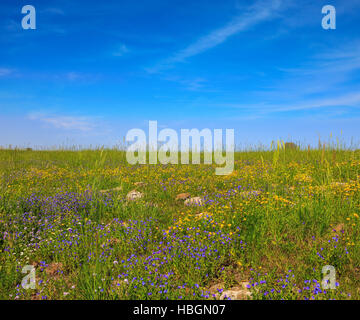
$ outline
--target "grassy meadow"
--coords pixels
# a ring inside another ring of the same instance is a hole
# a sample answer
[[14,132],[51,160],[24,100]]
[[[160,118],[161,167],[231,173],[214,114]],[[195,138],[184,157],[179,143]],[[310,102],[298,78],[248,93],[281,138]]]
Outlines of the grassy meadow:
[[[227,176],[215,176],[215,165],[127,165],[125,152],[117,150],[56,150],[52,151],[0,150],[0,299],[231,299],[230,290],[242,290],[239,299],[360,299],[360,150],[344,150],[340,148],[323,146],[316,149],[293,149],[275,148],[271,151],[258,150],[236,153],[234,172]],[[36,271],[36,288],[24,290],[21,284],[23,278],[22,267],[33,264]],[[325,289],[320,285],[323,278],[322,268],[327,265],[335,266],[336,274],[336,289]],[[184,200],[176,200],[177,194],[186,193],[202,199],[201,204],[185,205]],[[137,190],[143,196],[133,201],[127,200],[127,193]]]

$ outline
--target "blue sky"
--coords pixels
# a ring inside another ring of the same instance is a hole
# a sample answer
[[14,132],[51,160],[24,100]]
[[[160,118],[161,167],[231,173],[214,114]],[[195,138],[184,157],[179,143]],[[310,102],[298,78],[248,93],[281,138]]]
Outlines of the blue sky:
[[[269,145],[272,140],[280,139],[315,144],[319,137],[327,141],[331,134],[350,144],[351,138],[357,141],[360,131],[360,0],[335,1],[285,0],[263,1],[259,0],[215,1],[104,1],[32,0],[26,1],[0,0],[0,145],[34,146],[87,145],[114,145],[122,141],[127,131],[133,128],[147,129],[148,120],[157,120],[160,128],[211,128],[235,128],[235,142],[240,146],[263,144]],[[321,27],[322,7],[328,3],[336,7],[336,30],[325,30]],[[21,8],[29,3],[36,8],[37,30],[23,30]]]

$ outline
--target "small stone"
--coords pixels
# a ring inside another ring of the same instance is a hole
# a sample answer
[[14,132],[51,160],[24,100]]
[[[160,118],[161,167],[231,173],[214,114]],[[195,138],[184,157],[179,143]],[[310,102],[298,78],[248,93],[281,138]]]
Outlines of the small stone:
[[290,149],[295,150],[299,149],[299,146],[292,142],[286,142],[285,145],[285,149]]
[[181,200],[185,200],[189,198],[190,198],[191,194],[190,196],[190,193],[181,193],[177,195],[175,199],[176,201]]
[[340,224],[339,224],[333,228],[333,231],[337,233],[339,233],[343,231],[344,229],[344,224],[342,223]]
[[232,300],[246,300],[250,298],[251,298],[251,293],[247,287],[247,285],[250,283],[246,282],[242,282],[242,287],[234,287],[230,289],[223,292],[222,293],[220,297],[220,300],[228,299],[229,298]]
[[219,299],[220,295],[223,291],[225,287],[225,284],[223,283],[217,283],[213,285],[209,288],[209,290],[211,294],[215,294],[216,299]]
[[210,293],[215,295],[216,300],[217,299],[224,300],[229,298],[232,300],[245,300],[251,298],[251,293],[247,286],[249,285],[249,282],[245,281],[241,281],[239,286],[234,287],[224,291],[225,285],[224,283],[217,283],[213,285],[209,288]]
[[130,191],[127,195],[126,198],[129,201],[134,201],[142,198],[143,196],[144,195],[140,192],[135,190]]
[[199,206],[203,205],[203,201],[202,198],[198,197],[193,197],[191,198],[190,198],[186,200],[185,200],[184,204],[188,206]]

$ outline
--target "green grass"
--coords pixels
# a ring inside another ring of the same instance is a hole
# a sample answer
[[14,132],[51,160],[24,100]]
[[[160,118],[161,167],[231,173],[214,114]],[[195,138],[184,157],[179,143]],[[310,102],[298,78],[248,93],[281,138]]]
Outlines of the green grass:
[[[272,150],[255,150],[235,153],[235,170],[230,176],[215,176],[215,165],[127,165],[124,151],[106,149],[92,150],[60,150],[46,151],[0,150],[0,299],[214,299],[212,286],[217,285],[225,291],[246,281],[254,299],[360,299],[360,151],[321,145],[318,149],[284,150],[281,144],[274,144]],[[323,275],[322,268],[327,265],[335,266],[337,289],[323,290],[320,285]],[[22,268],[30,263],[36,268],[36,289],[21,288]],[[176,195],[184,192],[204,198],[204,205],[191,207],[175,199]],[[136,189],[144,195],[141,199],[131,202],[126,200],[127,192]],[[143,186],[136,186],[135,182],[145,182]]]

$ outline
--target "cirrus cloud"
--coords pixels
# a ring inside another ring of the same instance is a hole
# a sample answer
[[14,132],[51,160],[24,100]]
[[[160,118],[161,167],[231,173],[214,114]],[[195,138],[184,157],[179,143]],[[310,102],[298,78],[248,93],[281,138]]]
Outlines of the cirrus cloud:
[[73,116],[65,115],[49,114],[34,112],[28,114],[28,118],[31,120],[38,121],[59,129],[68,130],[72,130],[84,132],[88,132],[93,131],[98,127],[98,123],[95,118],[86,116]]

